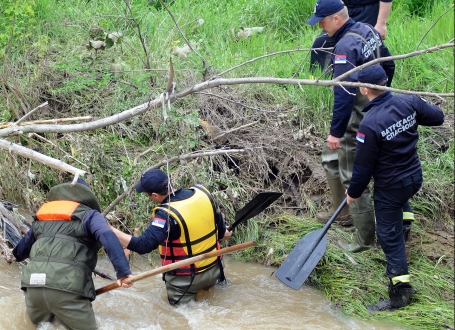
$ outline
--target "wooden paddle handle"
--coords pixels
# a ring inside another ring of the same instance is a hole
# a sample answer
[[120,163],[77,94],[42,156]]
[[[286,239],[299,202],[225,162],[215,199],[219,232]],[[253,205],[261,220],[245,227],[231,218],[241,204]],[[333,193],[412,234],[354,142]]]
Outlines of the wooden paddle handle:
[[[161,267],[142,273],[126,279],[123,282],[128,284],[156,275],[174,270],[191,264],[202,260],[214,257],[233,252],[245,249],[256,245],[256,241],[251,241],[249,242],[243,243],[228,247],[217,250],[193,257]],[[119,288],[117,281],[110,284],[100,288],[96,290],[96,296],[106,292]]]

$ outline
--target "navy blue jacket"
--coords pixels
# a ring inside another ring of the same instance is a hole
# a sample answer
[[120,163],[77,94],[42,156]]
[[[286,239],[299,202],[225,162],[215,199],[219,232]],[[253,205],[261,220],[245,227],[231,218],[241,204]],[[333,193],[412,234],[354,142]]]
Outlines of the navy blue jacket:
[[[148,253],[155,249],[167,239],[172,240],[178,239],[181,235],[179,226],[176,220],[166,212],[159,209],[154,218],[166,219],[166,224],[163,226],[158,224],[156,225],[152,224],[138,237],[133,236],[127,248],[141,254]],[[189,198],[194,194],[193,190],[189,190],[178,189],[175,193],[167,197],[163,202],[164,203],[182,200]],[[222,216],[221,212],[215,213],[215,215],[218,231],[218,239],[222,239],[226,231],[226,225]],[[168,227],[170,228],[168,234]]]
[[[336,45],[333,51],[332,59],[333,67],[333,77],[335,78],[358,66],[377,58],[377,45],[379,45],[379,57],[384,57],[391,56],[389,51],[382,41],[378,32],[370,25],[362,23],[350,19],[332,36],[336,41]],[[356,87],[344,87],[336,86],[334,89],[334,104],[332,121],[330,131],[330,135],[340,138],[344,135],[345,131],[350,118],[354,103],[356,91]],[[381,63],[389,79],[387,86],[390,86],[392,81],[395,68],[393,60]],[[350,35],[346,33],[355,33],[361,36],[368,42],[367,46],[358,36]],[[349,76],[345,81],[353,81]]]
[[382,1],[374,0],[345,0],[343,1],[348,8],[355,6],[362,6],[373,3],[380,2],[392,2],[392,0],[380,0]]
[[444,115],[440,108],[414,95],[393,94],[386,92],[369,102],[363,111],[368,111],[360,124],[357,134],[357,145],[352,178],[348,191],[349,196],[356,198],[360,197],[373,175],[375,188],[386,187],[399,181],[420,170],[421,166],[417,152],[418,130],[418,125],[431,126],[441,125],[444,121]]

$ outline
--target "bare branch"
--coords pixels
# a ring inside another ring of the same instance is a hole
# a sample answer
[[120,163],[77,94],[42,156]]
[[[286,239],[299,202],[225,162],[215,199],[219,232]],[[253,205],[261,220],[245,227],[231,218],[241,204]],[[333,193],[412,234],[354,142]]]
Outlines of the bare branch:
[[[371,61],[359,66],[354,68],[332,80],[337,81],[342,80],[355,72],[359,71],[366,67],[370,66],[374,64],[388,61],[392,60],[403,59],[437,51],[445,48],[454,47],[454,43],[448,43],[418,51],[415,51],[410,53],[392,56],[379,58]],[[410,94],[412,93],[407,93]],[[414,94],[417,95],[419,94]]]
[[41,108],[48,105],[48,103],[47,101],[45,102],[29,112],[13,124],[17,125],[27,118],[36,111]]
[[419,42],[416,47],[416,51],[418,49],[420,45],[423,40],[433,28],[442,17],[449,11],[454,8],[455,5],[453,5],[450,7],[439,17],[438,18],[432,25],[424,35]]
[[229,134],[239,130],[241,130],[248,127],[252,126],[258,123],[260,121],[256,121],[254,122],[237,127],[218,135],[213,138],[213,140],[219,139],[227,134]]
[[[60,123],[74,121],[86,121],[91,120],[94,118],[91,116],[84,116],[82,117],[62,118],[58,119],[40,120],[21,122],[18,126],[32,125],[35,124],[56,123]],[[17,125],[18,122],[14,123],[12,123],[0,124],[0,128],[4,128],[12,126]]]
[[[210,79],[208,80],[216,79],[231,71],[232,71],[240,67],[256,61],[265,58],[282,54],[287,54],[295,52],[307,51],[311,51],[315,49],[309,48],[301,48],[303,49],[299,49],[280,51],[264,55],[254,58],[235,66],[216,75]],[[331,50],[334,48],[323,48],[325,49],[320,49],[323,50]]]
[[[169,159],[165,159],[158,163],[152,166],[145,170],[147,171],[154,168],[158,168],[164,165],[175,162],[180,161],[186,161],[197,158],[213,156],[223,154],[238,153],[245,152],[245,149],[221,149],[217,150],[198,152],[176,156]],[[115,206],[126,196],[131,193],[131,192],[139,181],[138,180],[120,195],[104,210],[102,214],[106,216],[113,208]]]
[[148,153],[154,151],[154,152],[157,151],[153,148],[150,148],[145,151],[137,155],[134,159],[134,165],[137,165],[138,162],[141,157]]
[[165,9],[168,13],[173,21],[175,25],[182,37],[185,41],[189,48],[201,59],[205,62],[203,58],[191,45],[191,44],[185,36],[181,29],[180,28],[172,13],[162,0],[159,0],[161,4]]
[[64,172],[68,172],[73,174],[78,177],[85,174],[86,172],[56,159],[50,157],[37,152],[6,140],[0,138],[0,148],[8,151],[13,152],[24,157],[35,160],[48,166],[59,170]]

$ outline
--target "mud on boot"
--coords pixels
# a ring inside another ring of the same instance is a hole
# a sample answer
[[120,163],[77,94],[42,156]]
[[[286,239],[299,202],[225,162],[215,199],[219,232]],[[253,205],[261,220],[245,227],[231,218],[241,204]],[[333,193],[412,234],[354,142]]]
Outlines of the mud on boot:
[[390,299],[391,307],[394,308],[400,308],[409,305],[411,296],[417,292],[410,284],[406,283],[399,283],[395,285],[390,283],[389,286],[388,291]]
[[[317,221],[324,224],[328,222],[328,221],[333,215],[346,196],[345,195],[345,190],[342,185],[339,176],[332,176],[326,171],[327,182],[329,187],[332,198],[332,205],[329,211],[325,212],[319,212],[316,217]],[[341,211],[334,222],[342,226],[350,226],[354,223],[350,215],[349,208],[350,207],[346,206]]]
[[[353,225],[353,221],[349,213],[349,209],[345,207],[340,213],[335,220],[335,224],[336,223],[342,226],[351,226]],[[332,217],[336,210],[336,208],[332,207],[329,211],[325,212],[319,212],[316,217],[318,222],[323,224],[327,223],[330,218]]]

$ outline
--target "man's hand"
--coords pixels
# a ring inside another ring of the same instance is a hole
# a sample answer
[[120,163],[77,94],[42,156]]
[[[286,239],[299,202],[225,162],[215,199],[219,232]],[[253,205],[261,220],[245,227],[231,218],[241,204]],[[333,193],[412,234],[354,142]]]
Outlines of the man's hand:
[[328,148],[332,150],[336,150],[341,148],[340,142],[340,138],[335,137],[331,135],[329,135],[327,139],[327,144]]
[[386,38],[386,34],[387,28],[385,24],[379,24],[379,23],[374,27],[380,34],[380,36],[382,40],[385,40]]
[[346,189],[345,194],[347,197],[347,204],[350,205],[350,203],[358,199],[359,198],[353,198],[349,196],[347,191]]
[[117,285],[120,287],[128,288],[132,286],[134,284],[132,283],[125,283],[123,282],[125,279],[133,277],[133,275],[129,274],[131,275],[128,275],[117,280]]
[[233,232],[234,231],[229,231],[227,228],[224,235],[225,236],[221,239],[223,240],[227,240],[232,236]]
[[126,258],[129,259],[129,256],[131,251],[129,249],[125,248],[124,249],[124,253]]

